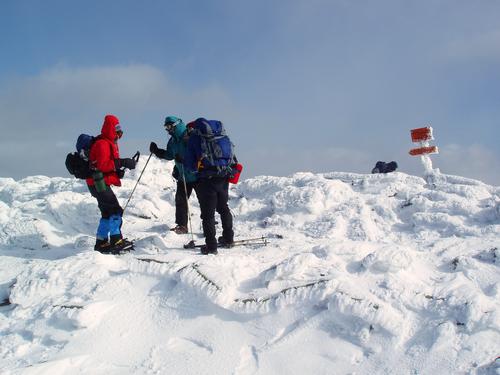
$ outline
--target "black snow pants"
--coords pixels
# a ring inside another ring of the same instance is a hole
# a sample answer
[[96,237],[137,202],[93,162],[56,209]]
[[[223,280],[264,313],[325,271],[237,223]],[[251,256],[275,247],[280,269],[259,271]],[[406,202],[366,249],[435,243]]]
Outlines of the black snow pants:
[[[186,192],[185,192],[183,180],[178,180],[177,183],[175,198],[176,213],[175,214],[175,221],[177,225],[183,226],[187,227],[188,221],[188,200],[193,190],[196,183],[186,183]],[[187,197],[185,196],[187,191]]]
[[104,192],[97,192],[95,186],[87,186],[92,196],[96,198],[98,203],[98,207],[101,213],[101,218],[108,219],[114,215],[122,216],[123,210],[120,205],[112,189],[108,186]]
[[219,177],[213,177],[211,178],[203,178],[199,180],[196,187],[196,191],[200,206],[203,231],[208,251],[213,251],[217,249],[217,244],[215,222],[215,210],[219,213],[223,229],[222,236],[225,242],[233,242],[234,233],[233,230],[233,220],[232,215],[228,206],[228,195],[229,183],[227,178]]

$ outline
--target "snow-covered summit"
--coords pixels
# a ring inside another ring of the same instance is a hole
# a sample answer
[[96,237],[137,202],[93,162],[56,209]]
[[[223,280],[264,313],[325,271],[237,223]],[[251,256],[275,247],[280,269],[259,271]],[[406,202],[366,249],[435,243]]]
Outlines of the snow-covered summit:
[[[122,256],[104,255],[91,251],[99,214],[96,203],[80,180],[69,178],[30,177],[22,180],[0,179],[0,304],[0,373],[176,374],[181,373],[236,374],[455,373],[498,373],[500,366],[500,306],[500,188],[462,177],[439,175],[430,186],[422,178],[399,173],[372,175],[333,172],[324,174],[300,173],[287,177],[258,176],[230,187],[230,206],[234,215],[236,239],[267,236],[268,246],[221,249],[218,256],[201,256],[195,251],[181,248],[191,237],[173,234],[175,184],[170,175],[172,164],[152,159],[125,213],[123,231],[126,236],[136,239],[137,251]],[[144,164],[140,164],[115,192],[124,205]],[[202,242],[198,203],[194,197],[190,200],[195,240]]]

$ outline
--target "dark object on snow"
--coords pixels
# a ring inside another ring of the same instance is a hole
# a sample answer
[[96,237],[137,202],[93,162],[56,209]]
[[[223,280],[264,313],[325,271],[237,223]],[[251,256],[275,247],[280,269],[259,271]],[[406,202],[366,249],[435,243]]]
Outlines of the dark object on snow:
[[[268,242],[268,238],[264,236],[255,238],[244,239],[240,240],[236,240],[229,243],[224,240],[221,235],[218,239],[218,243],[219,247],[224,248],[231,248],[235,246],[261,246],[259,245],[267,246]],[[184,249],[188,249],[201,248],[205,246],[205,244],[196,244],[194,240],[184,245]]]
[[392,161],[388,163],[382,161],[378,161],[375,166],[372,170],[371,172],[372,174],[379,173],[389,173],[394,171],[398,168],[398,164],[394,161]]

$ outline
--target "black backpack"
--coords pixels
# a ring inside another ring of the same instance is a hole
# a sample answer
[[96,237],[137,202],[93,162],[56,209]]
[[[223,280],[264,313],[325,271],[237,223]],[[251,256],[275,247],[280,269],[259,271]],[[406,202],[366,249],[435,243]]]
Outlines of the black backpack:
[[398,166],[397,162],[393,161],[392,161],[388,163],[382,161],[378,161],[375,166],[372,170],[371,172],[372,174],[381,173],[385,174],[387,173],[394,172],[398,167]]
[[96,138],[86,134],[81,134],[77,140],[76,146],[77,152],[70,153],[67,155],[65,164],[67,169],[69,173],[77,178],[82,179],[86,179],[91,177],[93,172],[89,160],[89,155],[90,149]]

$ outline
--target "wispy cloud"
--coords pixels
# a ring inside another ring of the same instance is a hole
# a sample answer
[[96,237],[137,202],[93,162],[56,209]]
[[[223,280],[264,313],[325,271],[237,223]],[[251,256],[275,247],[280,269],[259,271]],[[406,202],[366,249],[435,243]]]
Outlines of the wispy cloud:
[[[17,78],[0,88],[0,127],[2,131],[2,137],[0,141],[0,170],[3,175],[18,177],[28,174],[65,174],[63,164],[56,163],[62,159],[55,149],[60,153],[64,145],[72,145],[75,137],[82,132],[98,133],[105,113],[116,113],[122,122],[129,125],[126,129],[128,138],[142,138],[145,145],[149,136],[146,124],[152,124],[150,128],[159,128],[163,117],[171,112],[189,118],[207,113],[229,113],[231,109],[231,99],[224,89],[216,84],[204,87],[197,87],[189,91],[173,83],[161,69],[148,65],[132,65],[76,68],[60,65],[44,71],[34,76]],[[20,148],[31,151],[18,154],[16,158],[17,166],[12,167],[12,161],[8,161],[14,151]],[[32,163],[33,151],[37,154],[37,163]],[[70,152],[72,147],[66,147]]]
[[440,154],[438,158],[438,165],[442,173],[449,174],[458,175],[466,177],[478,179],[484,182],[496,185],[500,185],[500,157],[495,151],[490,149],[485,146],[477,144],[467,145],[449,144],[440,148]]
[[[400,129],[391,130],[381,126],[376,127],[389,141],[363,134],[374,127],[375,116],[363,105],[363,111],[356,110],[343,112],[330,108],[327,115],[318,108],[307,111],[311,118],[304,120],[294,112],[302,113],[309,99],[304,97],[280,111],[276,110],[275,102],[262,106],[243,101],[235,102],[227,89],[216,83],[189,89],[172,81],[164,71],[153,66],[142,64],[83,68],[74,68],[62,65],[46,70],[35,76],[19,78],[0,88],[0,127],[2,131],[0,142],[0,176],[19,177],[38,174],[65,175],[64,156],[72,150],[76,136],[82,132],[98,133],[104,113],[117,113],[126,127],[127,134],[121,143],[123,154],[133,153],[139,148],[145,150],[150,140],[163,142],[166,138],[160,122],[166,114],[176,114],[188,120],[202,115],[221,119],[226,122],[237,146],[238,155],[245,165],[245,175],[267,174],[284,175],[299,171],[325,172],[330,171],[347,171],[368,173],[377,160],[398,161],[401,171],[417,174],[422,173],[417,159],[409,157],[406,150],[410,145],[406,129],[403,135],[407,138],[396,140],[391,138],[403,136]],[[482,180],[489,183],[499,184],[500,157],[497,150],[488,149],[478,143],[471,146],[450,145],[441,147],[441,154],[434,159],[443,173],[461,175]],[[359,125],[342,127],[338,118],[343,116],[346,124],[354,123]],[[355,121],[360,114],[366,118]],[[368,128],[358,124],[371,124]]]
[[369,173],[375,163],[370,156],[370,153],[360,149],[343,147],[333,148],[320,148],[314,149],[304,148],[291,150],[290,148],[282,147],[272,147],[268,148],[260,148],[252,149],[251,153],[247,153],[243,154],[242,160],[246,160],[249,169],[254,169],[261,170],[263,174],[278,175],[282,176],[301,171],[321,172],[344,171],[348,171],[362,173]]
[[11,129],[10,136],[23,136],[20,130],[31,130],[39,134],[57,128],[76,128],[81,124],[109,112],[129,116],[167,108],[174,108],[178,111],[188,111],[188,103],[199,108],[217,108],[221,105],[227,105],[229,100],[223,89],[217,86],[197,88],[190,92],[181,89],[169,80],[161,70],[148,65],[129,65],[127,66],[118,66],[83,68],[70,68],[66,66],[60,66],[44,71],[40,75],[22,78],[12,82],[0,90],[0,123],[5,130]]

